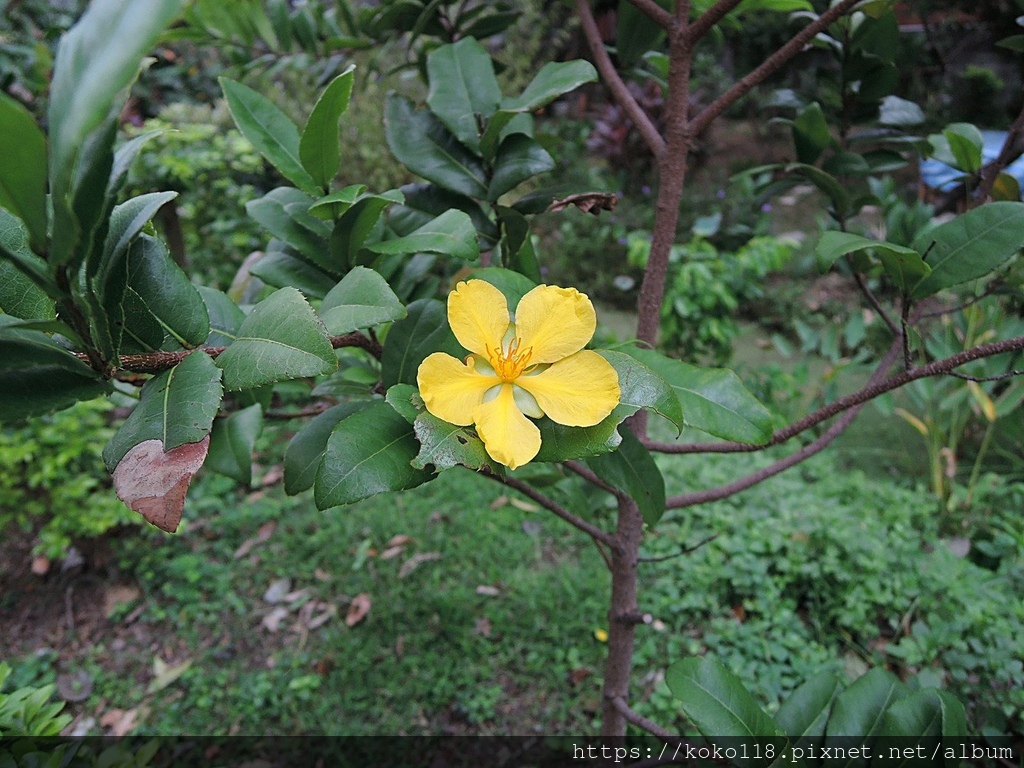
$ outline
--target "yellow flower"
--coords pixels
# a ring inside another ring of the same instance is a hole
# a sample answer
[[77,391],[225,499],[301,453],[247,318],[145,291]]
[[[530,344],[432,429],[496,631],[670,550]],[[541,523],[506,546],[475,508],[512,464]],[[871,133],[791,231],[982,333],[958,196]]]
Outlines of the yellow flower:
[[482,279],[459,283],[448,299],[448,320],[459,343],[472,353],[463,362],[445,353],[433,353],[420,364],[416,380],[428,412],[445,421],[462,426],[474,425],[490,457],[514,470],[536,457],[542,443],[539,428],[527,418],[547,417],[565,426],[593,426],[608,416],[621,399],[616,370],[596,352],[583,350],[596,329],[596,315],[588,297],[574,289],[540,285],[522,297],[512,317],[503,293]]

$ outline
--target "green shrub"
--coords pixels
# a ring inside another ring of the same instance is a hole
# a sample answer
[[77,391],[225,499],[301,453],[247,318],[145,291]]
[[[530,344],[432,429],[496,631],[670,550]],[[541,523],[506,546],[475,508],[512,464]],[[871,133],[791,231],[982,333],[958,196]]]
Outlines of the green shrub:
[[65,702],[50,703],[55,689],[54,685],[39,687],[24,686],[4,693],[5,683],[12,672],[8,664],[0,662],[0,737],[38,737],[57,736],[64,727],[70,723],[72,718],[66,714],[60,714]]
[[0,532],[13,525],[36,533],[35,552],[51,558],[60,557],[75,538],[97,536],[120,524],[136,522],[138,518],[114,496],[101,456],[102,449],[115,430],[107,424],[107,413],[112,406],[105,400],[81,402],[68,409],[17,427],[4,427],[0,434],[0,465],[5,469],[0,475]]

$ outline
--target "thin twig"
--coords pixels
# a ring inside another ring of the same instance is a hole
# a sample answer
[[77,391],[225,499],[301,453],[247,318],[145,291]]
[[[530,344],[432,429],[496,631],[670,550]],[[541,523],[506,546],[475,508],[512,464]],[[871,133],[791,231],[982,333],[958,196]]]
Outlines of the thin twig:
[[607,483],[587,467],[579,462],[578,461],[564,461],[563,465],[568,469],[597,487],[617,497],[621,496],[623,492],[615,488]]
[[586,533],[596,540],[605,544],[614,550],[619,548],[618,539],[613,535],[582,519],[535,489],[527,483],[511,477],[502,477],[483,469],[480,474],[516,490],[550,511],[571,525]]
[[805,27],[760,65],[745,76],[698,114],[693,120],[692,129],[695,135],[701,133],[706,126],[740,98],[782,67],[787,61],[800,52],[815,36],[852,9],[860,0],[841,0]]
[[335,403],[328,401],[323,401],[297,411],[282,411],[268,410],[263,414],[265,418],[280,419],[287,419],[304,418],[319,415],[332,407]]
[[653,155],[660,156],[665,147],[665,142],[654,123],[631,93],[618,73],[607,52],[588,0],[576,0],[576,6],[583,30],[594,57],[595,63],[600,74],[616,101],[625,111],[638,130]]
[[660,26],[667,31],[671,31],[674,27],[676,23],[674,16],[652,0],[629,0],[630,3]]
[[979,383],[999,381],[1022,375],[1024,375],[1024,370],[1019,369],[996,375],[978,377],[953,371],[949,372],[949,375],[968,381]]
[[720,21],[743,0],[719,0],[693,22],[686,33],[691,44],[695,43],[710,31],[714,25]]
[[985,202],[991,194],[996,180],[1000,173],[1021,154],[1024,149],[1024,105],[1008,132],[1002,147],[996,159],[984,167],[981,172],[981,181],[976,191],[975,205],[979,205]]
[[709,543],[717,538],[719,534],[716,533],[707,537],[695,545],[681,548],[679,551],[668,555],[653,557],[640,557],[637,562],[648,563],[654,563],[666,561],[672,559],[689,554]]
[[896,336],[900,335],[902,331],[892,318],[888,314],[873,291],[871,291],[863,274],[855,270],[853,274],[859,289],[864,297],[889,328],[892,333]]

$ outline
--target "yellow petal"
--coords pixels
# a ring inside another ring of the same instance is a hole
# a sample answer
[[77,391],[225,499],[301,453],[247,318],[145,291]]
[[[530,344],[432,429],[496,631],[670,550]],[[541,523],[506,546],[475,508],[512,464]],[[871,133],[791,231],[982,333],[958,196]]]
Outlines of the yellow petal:
[[540,449],[541,441],[539,429],[525,417],[515,404],[512,385],[504,384],[494,399],[480,405],[473,411],[473,421],[489,455],[495,460],[514,470],[532,460]]
[[530,363],[552,363],[581,350],[592,338],[596,328],[596,313],[588,297],[575,289],[542,285],[533,289],[522,298],[516,310],[516,332],[522,341],[521,348],[532,348]]
[[420,364],[417,374],[417,384],[427,409],[430,413],[447,422],[462,426],[471,425],[473,410],[483,402],[484,393],[490,388],[501,383],[501,378],[483,375],[475,371],[474,358],[470,357],[466,364],[447,354],[438,352],[430,355]]
[[554,421],[567,426],[593,426],[607,417],[619,402],[621,395],[616,370],[596,352],[584,350],[555,363],[539,374],[520,376],[515,383],[532,394],[546,415]]
[[482,280],[470,280],[458,284],[455,290],[449,294],[447,305],[449,323],[455,336],[461,345],[468,350],[487,358],[490,350],[500,346],[510,322],[510,317],[505,297],[497,288]]

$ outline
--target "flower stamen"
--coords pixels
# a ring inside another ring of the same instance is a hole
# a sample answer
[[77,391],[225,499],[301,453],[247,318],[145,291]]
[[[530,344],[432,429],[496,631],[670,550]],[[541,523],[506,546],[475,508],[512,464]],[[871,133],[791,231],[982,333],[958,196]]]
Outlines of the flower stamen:
[[503,349],[499,346],[487,349],[490,364],[498,376],[505,382],[510,383],[516,380],[528,366],[533,350],[533,346],[521,350],[521,340],[518,336],[509,341],[507,349]]

